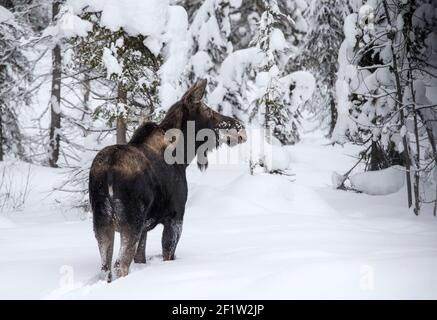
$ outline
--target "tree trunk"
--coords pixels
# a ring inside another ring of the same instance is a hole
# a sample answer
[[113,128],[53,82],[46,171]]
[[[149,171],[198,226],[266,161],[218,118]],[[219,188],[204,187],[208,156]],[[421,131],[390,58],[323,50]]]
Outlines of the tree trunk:
[[[0,161],[3,161],[4,154],[3,145],[4,141],[3,132],[3,119],[4,109],[5,107],[2,101],[0,101]],[[6,65],[2,64],[0,66],[0,76],[1,74],[1,73],[5,72]]]
[[334,130],[337,121],[337,117],[338,115],[335,103],[335,99],[333,93],[331,92],[329,96],[330,98],[330,111],[331,117],[330,124],[330,128],[329,132],[328,137],[332,137],[332,134]]
[[81,117],[81,121],[84,125],[83,136],[86,137],[89,135],[88,126],[90,122],[90,98],[91,88],[90,90],[91,82],[88,73],[85,73],[84,78],[82,85],[83,89],[83,112]]
[[419,215],[421,203],[420,194],[420,173],[421,169],[420,160],[420,156],[421,152],[420,147],[419,124],[418,117],[418,112],[416,108],[416,96],[414,88],[414,83],[413,68],[411,60],[412,58],[412,53],[413,43],[411,38],[412,26],[412,19],[415,5],[415,1],[411,0],[409,3],[409,9],[407,13],[404,17],[405,25],[404,31],[406,42],[406,57],[408,65],[407,78],[407,82],[409,85],[411,93],[411,97],[413,116],[414,129],[414,133],[416,148],[416,152],[414,162],[415,166],[414,177],[414,182],[413,187],[415,204],[414,205],[414,214]]
[[[395,54],[393,41],[392,40],[390,46],[391,46],[393,65],[393,72],[395,77],[396,89],[397,100],[395,101],[399,111],[400,117],[401,127],[405,126],[405,118],[404,111],[401,104],[403,99],[402,90],[399,73],[396,54]],[[411,165],[409,153],[409,147],[407,138],[407,134],[405,134],[402,139],[404,149],[403,153],[405,158],[406,176],[407,187],[408,207],[410,208],[412,205],[412,194],[411,177],[410,173],[411,169]],[[383,0],[383,4],[386,17],[389,25],[392,26],[391,21],[390,14],[388,8],[387,1]]]
[[[3,131],[2,114],[2,109],[0,109],[0,161],[3,161]],[[1,104],[0,106],[1,108]]]
[[89,111],[90,111],[90,95],[91,91],[90,90],[91,82],[88,74],[85,74],[85,78],[83,81],[83,96],[84,94],[83,100],[83,104],[84,112],[83,112],[81,120],[83,121],[87,116]]
[[376,141],[372,141],[371,146],[370,152],[369,167],[369,171],[377,171],[387,166],[384,162],[384,158],[383,151],[380,147]]
[[[414,179],[415,177],[414,184],[414,190],[415,202],[414,213],[419,216],[420,208],[420,192],[419,188],[420,184],[420,172],[421,168],[420,163],[420,141],[418,129],[418,122],[417,111],[415,110],[415,106],[413,106],[414,127],[414,131],[416,143],[416,151],[415,164]],[[413,89],[413,85],[411,81],[411,88],[413,100],[413,103],[415,103],[415,95]],[[410,71],[411,73],[411,68]]]
[[[57,162],[59,158],[60,133],[61,125],[60,101],[61,99],[61,49],[59,44],[57,44],[52,51],[52,77],[51,98],[50,102],[51,106],[50,138],[49,145],[49,165],[52,167],[58,167]],[[58,0],[54,0],[52,7],[52,20],[55,21],[60,9],[60,4]]]
[[[119,116],[117,117],[116,126],[116,143],[119,144],[126,144],[127,140],[126,138],[126,134],[127,128],[126,121],[123,116]],[[127,93],[119,84],[118,91],[118,103],[127,105]]]
[[[421,110],[417,110],[418,114],[421,119],[421,120],[425,125],[426,130],[428,138],[429,141],[433,152],[434,162],[435,162],[435,166],[437,166],[437,152],[436,141],[433,132],[432,128],[430,128],[426,122],[426,120],[420,111]],[[433,210],[434,216],[437,216],[437,183],[436,185],[436,196],[434,204],[434,208]]]

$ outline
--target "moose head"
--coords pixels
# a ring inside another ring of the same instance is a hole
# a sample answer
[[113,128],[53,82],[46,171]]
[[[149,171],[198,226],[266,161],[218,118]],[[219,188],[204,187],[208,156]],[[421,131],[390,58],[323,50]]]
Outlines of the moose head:
[[[199,80],[182,96],[181,100],[171,107],[160,126],[165,129],[179,129],[184,137],[184,139],[179,139],[179,143],[177,147],[184,148],[185,152],[184,161],[188,162],[197,154],[198,165],[201,170],[207,168],[207,153],[222,144],[226,144],[231,147],[247,141],[246,131],[242,123],[236,119],[223,115],[209,107],[203,100],[206,90],[207,80]],[[192,157],[190,157],[190,145],[192,148]]]
[[208,129],[213,130],[216,134],[218,144],[226,143],[230,146],[245,142],[247,139],[245,128],[241,122],[233,118],[221,114],[210,108],[203,100],[206,90],[207,80],[203,79],[196,82],[183,96],[181,100],[184,106],[188,112],[187,121],[194,121],[197,128],[197,132],[203,129]]

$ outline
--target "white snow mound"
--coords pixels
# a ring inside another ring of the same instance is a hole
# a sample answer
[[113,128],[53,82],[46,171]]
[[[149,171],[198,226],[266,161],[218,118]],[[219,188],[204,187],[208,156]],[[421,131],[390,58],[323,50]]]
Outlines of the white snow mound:
[[7,9],[2,6],[0,6],[0,23],[3,23],[12,18],[13,14]]
[[284,170],[289,169],[291,161],[291,158],[289,153],[287,149],[281,146],[272,145],[271,148],[271,152],[267,152],[266,155],[266,164],[269,171],[280,170]]
[[350,180],[352,187],[364,193],[371,195],[385,195],[397,192],[403,187],[405,177],[404,172],[404,168],[400,166],[393,166],[388,168],[377,171],[370,171],[356,174],[350,177]]

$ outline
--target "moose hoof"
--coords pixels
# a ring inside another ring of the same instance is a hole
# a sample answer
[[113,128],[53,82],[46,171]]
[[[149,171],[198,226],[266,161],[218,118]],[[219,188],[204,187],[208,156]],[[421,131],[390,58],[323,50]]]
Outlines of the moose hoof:
[[114,268],[117,279],[120,278],[124,277],[128,275],[129,269],[128,267],[122,265],[119,260],[117,260],[114,265]]
[[99,278],[99,280],[105,281],[109,283],[112,281],[112,274],[111,270],[107,267],[106,266],[102,266],[101,271]]
[[142,256],[140,257],[136,257],[134,258],[134,262],[138,264],[145,264],[146,262],[146,257],[142,257]]
[[112,281],[112,271],[111,273],[110,271],[106,274],[105,279],[107,283],[111,283]]
[[116,274],[117,278],[121,278],[127,276],[128,274],[128,268],[125,268],[121,267],[116,269]]
[[175,256],[173,255],[163,255],[163,260],[166,261],[170,261],[175,260]]

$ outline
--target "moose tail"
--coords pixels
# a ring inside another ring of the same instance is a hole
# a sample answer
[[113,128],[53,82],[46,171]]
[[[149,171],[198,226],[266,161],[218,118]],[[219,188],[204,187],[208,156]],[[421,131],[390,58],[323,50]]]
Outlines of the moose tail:
[[112,170],[109,170],[107,173],[107,177],[108,193],[111,198],[113,197],[114,193],[113,187],[114,181],[114,176]]

